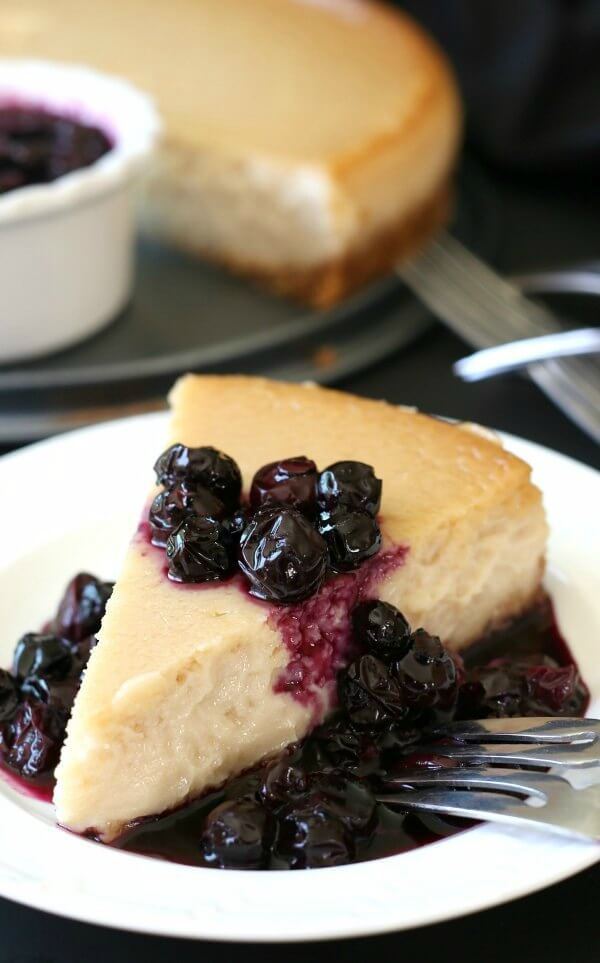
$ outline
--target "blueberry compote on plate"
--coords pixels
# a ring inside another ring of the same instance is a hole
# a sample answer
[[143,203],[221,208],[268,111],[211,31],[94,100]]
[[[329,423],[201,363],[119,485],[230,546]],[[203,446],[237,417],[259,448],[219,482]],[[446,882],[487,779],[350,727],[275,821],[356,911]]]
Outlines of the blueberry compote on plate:
[[11,103],[0,106],[0,194],[29,185],[47,183],[75,170],[90,166],[111,149],[113,145],[107,134],[97,127],[69,117],[62,116],[50,110],[37,107]]
[[104,582],[87,573],[81,573],[71,580],[61,600],[55,617],[38,632],[27,633],[18,641],[14,651],[11,671],[0,670],[0,753],[4,767],[21,778],[31,790],[36,789],[38,795],[51,798],[54,769],[58,761],[71,708],[99,628],[112,587],[111,583]]
[[[321,600],[337,592],[352,609],[343,662],[311,651],[310,658],[290,641],[290,663],[275,687],[301,699],[311,687],[330,684],[333,664],[338,699],[335,713],[300,743],[179,810],[142,820],[115,843],[123,849],[196,866],[244,869],[300,869],[339,865],[404,851],[461,830],[466,823],[433,815],[408,814],[376,802],[375,793],[386,777],[416,766],[437,768],[456,764],[429,748],[428,728],[455,719],[519,716],[582,715],[589,695],[570,653],[559,634],[547,597],[515,624],[478,642],[460,656],[445,649],[439,638],[409,623],[397,608],[369,596],[373,574],[384,574],[388,565],[401,564],[402,552],[383,550],[378,514],[382,487],[370,466],[354,461],[339,462],[320,471],[312,460],[301,455],[264,466],[255,474],[247,500],[242,498],[242,477],[234,460],[214,449],[174,445],[161,455],[155,467],[160,490],[151,505],[147,524],[151,541],[164,556],[168,576],[176,582],[196,585],[235,579],[261,604],[267,604],[284,638],[299,610],[318,622]],[[38,633],[28,633],[17,643],[11,672],[0,670],[0,751],[5,769],[27,785],[50,795],[68,716],[113,586],[85,573],[70,581],[55,617]]]

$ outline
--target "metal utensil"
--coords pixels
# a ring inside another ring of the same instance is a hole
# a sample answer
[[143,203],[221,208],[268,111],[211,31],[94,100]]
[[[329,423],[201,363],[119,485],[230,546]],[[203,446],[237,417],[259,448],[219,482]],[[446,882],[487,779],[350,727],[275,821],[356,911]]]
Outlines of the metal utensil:
[[600,328],[582,328],[530,338],[521,339],[481,350],[461,359],[453,365],[453,372],[465,381],[472,382],[523,368],[531,364],[555,358],[600,353]]
[[[476,348],[486,348],[509,341],[560,332],[561,324],[551,311],[526,297],[512,284],[502,278],[450,235],[442,233],[418,258],[396,269],[403,280],[440,319]],[[533,364],[528,367],[529,376],[571,419],[600,443],[600,366],[596,359],[573,358]]]
[[[455,768],[408,769],[397,776],[385,779],[377,796],[380,802],[406,810],[431,812],[541,829],[565,835],[600,841],[600,721],[591,719],[495,719],[453,724],[435,733],[444,740],[422,748],[459,764]],[[578,778],[584,769],[587,779]]]

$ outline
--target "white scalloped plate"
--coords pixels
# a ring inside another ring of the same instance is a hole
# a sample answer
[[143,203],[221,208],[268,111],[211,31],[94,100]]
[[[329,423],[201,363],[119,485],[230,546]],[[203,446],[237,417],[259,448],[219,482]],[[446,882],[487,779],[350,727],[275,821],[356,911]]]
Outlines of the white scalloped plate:
[[[347,867],[295,873],[220,872],[171,864],[110,849],[71,835],[54,825],[52,806],[23,795],[3,779],[0,783],[0,895],[40,909],[86,921],[156,934],[224,940],[302,940],[362,935],[417,926],[479,910],[534,891],[575,873],[600,859],[600,847],[541,834],[483,826],[410,853]],[[66,580],[82,567],[113,578],[151,478],[151,466],[165,436],[165,415],[153,415],[97,426],[36,445],[0,460],[3,524],[0,546],[0,664],[7,664],[18,635],[42,623],[54,607]],[[534,465],[535,478],[543,490],[552,528],[547,584],[555,600],[561,626],[578,659],[593,696],[590,715],[600,715],[600,591],[598,547],[600,543],[599,476],[594,471],[547,449],[510,437],[506,445]]]

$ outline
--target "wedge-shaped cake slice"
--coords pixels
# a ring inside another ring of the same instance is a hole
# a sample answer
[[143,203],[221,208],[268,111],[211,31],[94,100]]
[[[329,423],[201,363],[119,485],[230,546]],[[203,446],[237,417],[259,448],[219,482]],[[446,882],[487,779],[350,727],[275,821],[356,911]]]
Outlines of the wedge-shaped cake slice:
[[337,460],[352,459],[372,464],[383,483],[381,552],[355,573],[334,577],[306,602],[280,607],[252,599],[238,581],[180,586],[165,576],[165,555],[140,531],[132,542],[76,700],[57,776],[55,799],[59,822],[77,831],[93,830],[106,840],[116,836],[128,822],[178,806],[303,737],[326,714],[335,697],[335,673],[344,662],[349,640],[349,612],[359,597],[379,597],[399,607],[414,626],[423,626],[457,650],[525,610],[534,601],[543,571],[546,528],[540,493],[530,482],[530,468],[483,434],[400,408],[309,385],[300,386],[253,378],[186,376],[172,390],[171,439],[192,446],[212,445],[232,456],[241,467],[246,493],[255,470],[266,463],[304,453],[322,469]]

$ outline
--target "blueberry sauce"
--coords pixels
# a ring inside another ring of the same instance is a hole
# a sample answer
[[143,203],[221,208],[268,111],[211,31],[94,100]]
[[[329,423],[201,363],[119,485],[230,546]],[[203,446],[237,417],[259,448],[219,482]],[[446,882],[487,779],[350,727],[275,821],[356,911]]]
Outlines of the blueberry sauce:
[[0,194],[30,185],[52,182],[62,176],[78,169],[90,166],[113,147],[108,135],[99,128],[39,107],[11,103],[0,106]]
[[[181,808],[132,826],[114,845],[127,851],[193,866],[266,869],[292,869],[363,861],[404,852],[468,829],[472,822],[429,814],[409,814],[376,803],[369,794],[383,774],[401,775],[403,769],[419,767],[438,768],[455,764],[432,751],[420,751],[421,729],[408,725],[389,724],[383,729],[355,729],[341,711],[317,728],[301,743],[289,748],[283,756],[233,780],[225,786]],[[465,670],[458,675],[460,684],[468,684],[469,674],[495,661],[510,658],[512,665],[545,665],[577,671],[574,660],[557,626],[550,600],[544,599],[522,619],[470,647],[465,654]],[[585,715],[589,692],[578,676],[578,697],[575,714]],[[363,818],[369,805],[373,806],[368,821]],[[257,852],[257,834],[264,842]],[[543,714],[554,714],[548,706]]]
[[275,684],[275,691],[288,692],[304,705],[312,704],[317,712],[321,703],[315,690],[334,687],[339,669],[348,661],[352,645],[351,612],[358,602],[371,596],[379,582],[404,563],[408,549],[401,546],[384,551],[378,556],[365,562],[358,572],[335,576],[328,581],[316,595],[297,605],[270,608],[269,623],[279,631],[290,654],[290,660]]
[[[275,691],[288,693],[303,705],[312,705],[316,722],[321,717],[325,697],[329,703],[339,669],[347,662],[351,648],[351,612],[358,602],[373,597],[379,584],[396,569],[403,565],[409,550],[403,545],[383,550],[377,555],[363,563],[357,571],[331,576],[314,595],[297,604],[275,605],[252,596],[246,579],[238,573],[230,575],[218,583],[208,581],[197,583],[169,579],[174,588],[186,591],[195,591],[215,588],[217,584],[235,588],[265,610],[270,625],[280,632],[291,658],[274,684]],[[164,554],[153,541],[151,528],[145,518],[138,524],[137,539],[146,546],[143,550],[153,554],[164,576],[169,577],[168,567],[164,562]]]
[[[289,609],[269,606],[293,654],[290,664],[305,672],[302,686],[286,672],[277,685],[302,700],[321,686],[333,687],[337,666],[353,658],[348,668],[337,673],[341,702],[333,716],[285,753],[177,810],[133,824],[113,845],[125,850],[194,866],[223,868],[296,869],[337,865],[401,853],[465,829],[472,824],[440,816],[407,814],[375,802],[373,792],[381,779],[415,767],[437,768],[453,764],[439,752],[420,748],[425,720],[490,715],[530,714],[585,715],[589,695],[571,654],[558,629],[550,600],[544,599],[523,618],[468,648],[463,659],[450,658],[439,641],[422,630],[412,631],[401,614],[386,604],[368,601],[381,574],[402,563],[404,551],[386,552],[364,570],[332,579],[317,596]],[[0,751],[4,776],[11,785],[40,800],[51,800],[55,764],[64,738],[65,723],[94,640],[82,634],[98,627],[112,586],[84,573],[70,582],[55,617],[46,624],[42,633],[30,633],[17,643],[13,676],[4,670],[0,692]],[[360,675],[367,696],[379,701],[386,711],[373,714],[360,694],[346,691],[345,681],[366,658],[375,662],[378,671]],[[394,686],[402,685],[409,673],[409,712],[394,713]],[[357,641],[357,630],[366,641],[368,652]],[[349,628],[349,612],[354,605],[353,629]],[[70,646],[71,658],[65,658],[64,645]]]
[[[245,593],[281,638],[290,658],[273,685],[284,709],[287,695],[309,708],[313,727],[307,738],[186,806],[131,825],[114,846],[195,866],[235,869],[290,870],[341,865],[405,851],[465,829],[465,821],[406,813],[377,802],[376,795],[391,776],[402,778],[408,769],[458,766],[444,755],[443,741],[431,744],[431,728],[455,719],[521,716],[584,715],[589,693],[557,628],[550,601],[543,597],[527,616],[471,646],[462,656],[448,651],[439,638],[410,623],[396,607],[376,599],[380,583],[406,561],[408,546],[383,544],[380,510],[382,483],[371,466],[355,461],[337,462],[320,472],[314,462],[301,455],[264,465],[254,476],[250,501],[241,498],[242,475],[234,459],[212,447],[191,448],[177,443],[161,454],[154,467],[160,489],[138,530],[139,549],[177,591],[231,589]],[[40,632],[27,633],[17,642],[11,671],[0,669],[0,764],[29,791],[48,799],[73,703],[113,586],[84,572],[70,581],[56,613]]]

